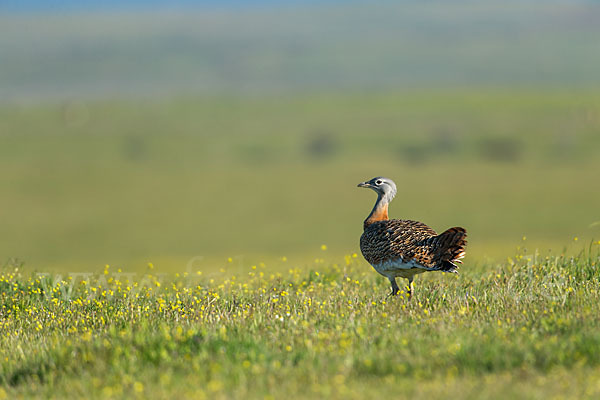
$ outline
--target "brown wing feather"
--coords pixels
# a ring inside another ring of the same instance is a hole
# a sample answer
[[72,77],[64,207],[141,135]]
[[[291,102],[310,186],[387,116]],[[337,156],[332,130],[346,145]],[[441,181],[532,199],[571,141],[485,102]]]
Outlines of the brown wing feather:
[[432,229],[421,222],[408,220],[387,220],[373,223],[366,227],[360,240],[361,251],[366,260],[373,265],[390,260],[396,260],[401,258],[403,262],[414,261],[428,269],[455,272],[456,267],[453,263],[464,256],[464,247],[466,243],[466,231],[462,228],[452,228],[439,235]]

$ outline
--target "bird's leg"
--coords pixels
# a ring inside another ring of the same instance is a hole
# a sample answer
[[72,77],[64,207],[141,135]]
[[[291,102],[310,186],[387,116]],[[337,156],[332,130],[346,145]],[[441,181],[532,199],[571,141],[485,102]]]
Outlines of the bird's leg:
[[408,297],[409,301],[412,297],[413,290],[414,288],[413,281],[413,277],[409,277],[411,278],[408,278],[409,282],[407,287]]
[[394,277],[389,277],[388,279],[390,280],[392,288],[392,290],[388,297],[397,295],[398,294],[400,290],[396,282],[396,278]]

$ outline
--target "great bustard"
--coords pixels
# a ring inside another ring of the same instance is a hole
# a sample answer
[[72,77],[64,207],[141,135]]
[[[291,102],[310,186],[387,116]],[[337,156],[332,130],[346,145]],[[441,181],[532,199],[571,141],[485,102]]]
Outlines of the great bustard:
[[459,227],[453,227],[438,235],[433,229],[420,222],[409,220],[388,219],[388,206],[396,194],[396,184],[390,179],[379,176],[368,181],[360,183],[358,187],[370,188],[376,192],[378,197],[374,207],[364,223],[364,231],[360,239],[360,246],[363,256],[374,268],[378,272],[390,280],[392,288],[391,296],[396,295],[400,290],[396,282],[396,277],[406,278],[408,282],[408,297],[412,296],[414,275],[429,271],[440,271],[456,273],[458,269],[456,263],[460,263],[465,254],[466,238],[466,229]]

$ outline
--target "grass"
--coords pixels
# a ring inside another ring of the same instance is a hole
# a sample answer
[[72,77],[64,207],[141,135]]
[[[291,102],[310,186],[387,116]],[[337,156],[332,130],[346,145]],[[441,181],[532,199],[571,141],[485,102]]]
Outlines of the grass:
[[278,273],[258,264],[236,274],[226,271],[219,276],[206,277],[201,271],[175,276],[159,276],[151,263],[144,274],[125,275],[108,267],[94,275],[67,277],[23,274],[6,266],[0,278],[1,319],[0,324],[0,398],[26,397],[159,398],[251,398],[312,397],[355,398],[390,396],[405,398],[596,398],[600,393],[600,291],[598,241],[576,256],[526,256],[523,250],[501,265],[464,266],[461,275],[429,274],[416,282],[416,294],[410,303],[405,297],[387,298],[388,283],[354,254],[329,262],[319,258],[306,270],[281,259]]
[[[383,396],[410,398],[594,398],[599,396],[600,359],[598,243],[580,253],[581,244],[598,236],[597,198],[600,97],[590,91],[475,90],[423,92],[174,99],[157,102],[106,101],[20,106],[0,105],[0,244],[0,260],[12,260],[0,271],[0,397],[194,398],[367,398]],[[390,208],[390,216],[422,220],[437,230],[460,224],[469,231],[468,258],[461,275],[430,274],[417,278],[415,299],[386,298],[389,283],[353,254],[374,194],[355,188],[358,181],[385,174],[399,182],[400,194]],[[515,257],[505,257],[517,243],[524,246]],[[325,243],[329,246],[315,258],[313,250]]]
[[[9,260],[0,270],[0,398],[347,398],[515,398],[600,398],[600,311],[599,232],[600,110],[596,15],[598,6],[557,4],[541,8],[539,3],[475,7],[470,3],[447,5],[335,5],[236,11],[232,9],[77,15],[0,15],[0,88],[0,261]],[[400,189],[389,216],[424,221],[438,231],[460,224],[469,230],[468,257],[460,275],[427,274],[417,278],[415,298],[386,298],[390,285],[356,255],[362,223],[374,200],[373,194],[356,189],[356,183],[377,175],[392,177]],[[204,93],[200,96],[167,97],[169,93]],[[506,257],[516,244],[523,246],[516,256]],[[313,250],[325,243],[329,246],[315,258]]]

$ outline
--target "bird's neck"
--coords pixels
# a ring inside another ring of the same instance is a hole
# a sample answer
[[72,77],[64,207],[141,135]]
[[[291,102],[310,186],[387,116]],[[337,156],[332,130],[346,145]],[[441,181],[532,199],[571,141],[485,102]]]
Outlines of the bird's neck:
[[377,200],[371,212],[367,218],[364,222],[364,230],[370,225],[378,221],[389,220],[388,214],[388,210],[389,200],[385,196],[379,195]]

